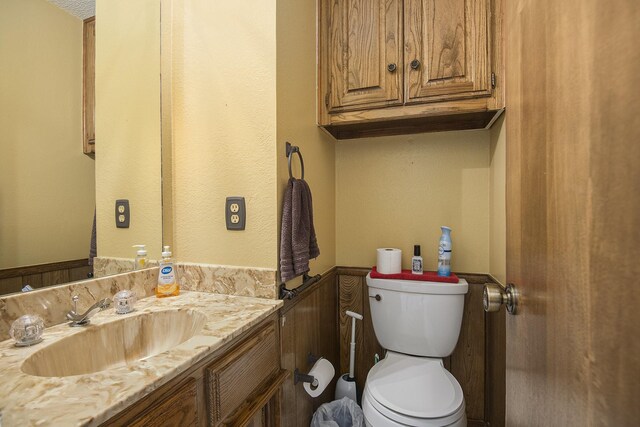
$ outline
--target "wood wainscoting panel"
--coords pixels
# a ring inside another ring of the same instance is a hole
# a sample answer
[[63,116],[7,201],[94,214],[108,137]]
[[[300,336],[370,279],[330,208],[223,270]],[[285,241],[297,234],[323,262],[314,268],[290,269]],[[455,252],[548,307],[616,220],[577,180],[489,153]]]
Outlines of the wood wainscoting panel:
[[[338,343],[337,288],[335,268],[323,275],[321,280],[304,290],[292,300],[287,300],[280,312],[281,337],[280,342],[282,368],[290,372],[290,376],[283,383],[280,402],[280,424],[284,427],[293,427],[309,425],[315,410],[322,404],[333,400],[337,376],[340,370]],[[308,373],[313,364],[308,362],[309,354],[328,359],[336,369],[336,376],[324,392],[318,398],[311,398],[305,391],[302,383],[294,384],[294,372],[296,368],[303,373]]]
[[25,266],[0,270],[0,295],[17,292],[20,292],[24,286],[30,285],[33,289],[61,284],[73,281],[84,280],[88,279],[88,274],[92,271],[92,267],[88,265],[88,259],[82,259]]
[[463,320],[457,345],[451,357],[450,371],[460,383],[464,394],[467,416],[468,420],[485,420],[485,313],[483,307],[483,289],[485,281],[481,283],[473,283],[469,279],[469,290],[465,298]]
[[[484,313],[482,299],[484,283],[496,283],[495,279],[485,274],[457,274],[467,280],[469,284],[469,291],[465,297],[464,313],[460,336],[456,348],[451,356],[443,359],[444,366],[455,376],[463,389],[469,426],[504,426],[505,376],[505,310],[495,313]],[[356,334],[356,379],[359,391],[363,392],[367,374],[374,364],[375,353],[384,358],[384,350],[377,341],[372,322],[365,276],[371,269],[365,268],[337,267],[338,291],[339,295],[340,363],[342,372],[348,372],[351,319],[343,313],[347,310],[355,311],[364,315],[363,322],[357,321]]]

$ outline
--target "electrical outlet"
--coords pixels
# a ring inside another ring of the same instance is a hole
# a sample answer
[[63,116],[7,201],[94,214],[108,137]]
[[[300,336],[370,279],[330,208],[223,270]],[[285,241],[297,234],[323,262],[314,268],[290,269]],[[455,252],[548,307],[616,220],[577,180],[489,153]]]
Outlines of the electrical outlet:
[[225,211],[226,227],[229,230],[244,230],[246,222],[246,209],[244,197],[226,197]]
[[115,203],[115,219],[117,228],[129,228],[130,222],[130,212],[129,201],[126,199],[118,199]]

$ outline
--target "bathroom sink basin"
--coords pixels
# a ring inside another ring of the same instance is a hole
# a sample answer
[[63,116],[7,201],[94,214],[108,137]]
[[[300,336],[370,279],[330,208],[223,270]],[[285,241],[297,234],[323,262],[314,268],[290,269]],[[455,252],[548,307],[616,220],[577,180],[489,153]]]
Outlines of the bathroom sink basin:
[[200,312],[192,310],[167,310],[163,311],[142,313],[102,324],[85,326],[80,332],[61,339],[35,352],[25,360],[21,367],[22,371],[26,374],[43,377],[62,377],[92,373],[133,363],[171,349],[188,340],[199,332],[205,324],[206,316]]

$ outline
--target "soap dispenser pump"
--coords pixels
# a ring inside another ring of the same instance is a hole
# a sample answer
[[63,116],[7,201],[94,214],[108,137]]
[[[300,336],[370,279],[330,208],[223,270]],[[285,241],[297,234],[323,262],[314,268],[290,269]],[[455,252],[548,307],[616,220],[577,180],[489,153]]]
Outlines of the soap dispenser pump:
[[131,247],[138,248],[134,264],[134,270],[140,270],[146,268],[147,264],[147,254],[146,245],[134,245]]

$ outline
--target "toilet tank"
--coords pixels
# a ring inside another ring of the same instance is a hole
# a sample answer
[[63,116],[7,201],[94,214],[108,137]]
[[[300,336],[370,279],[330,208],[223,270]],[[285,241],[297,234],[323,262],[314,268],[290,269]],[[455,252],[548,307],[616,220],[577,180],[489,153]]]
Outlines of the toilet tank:
[[464,306],[464,297],[468,290],[468,283],[462,278],[458,284],[404,280],[373,279],[367,274],[368,293],[372,320],[376,336],[380,344],[386,349],[411,355],[442,358],[451,354],[455,348],[460,332]]

